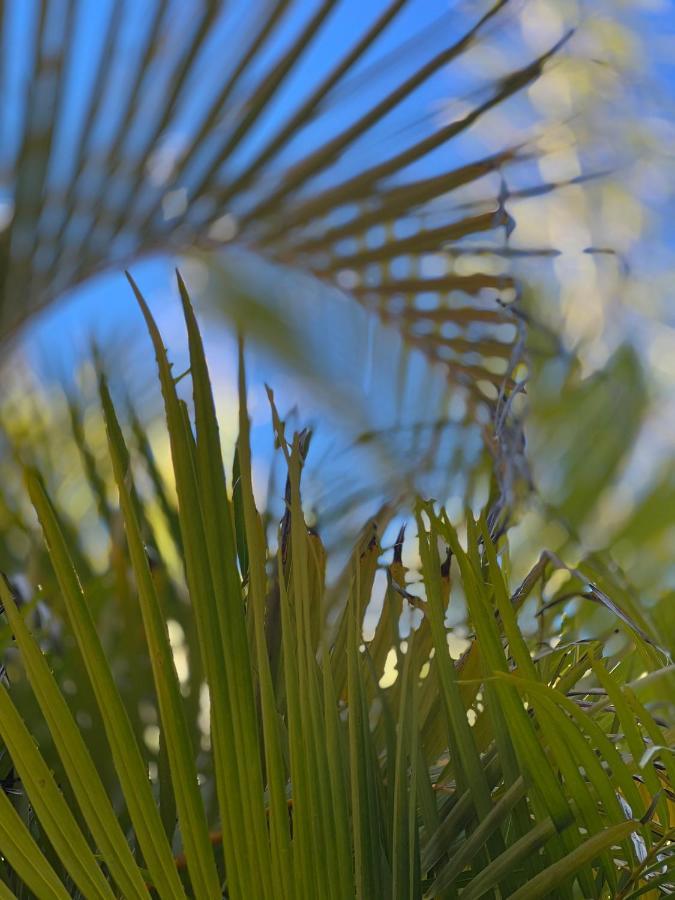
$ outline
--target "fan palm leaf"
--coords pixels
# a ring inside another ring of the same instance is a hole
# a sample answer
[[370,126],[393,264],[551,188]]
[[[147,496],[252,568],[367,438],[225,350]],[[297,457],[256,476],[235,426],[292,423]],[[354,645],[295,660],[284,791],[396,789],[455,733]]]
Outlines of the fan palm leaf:
[[[196,429],[177,391],[160,335],[139,288],[135,289],[156,352],[178,493],[178,545],[186,576],[167,591],[167,566],[155,548],[149,553],[151,498],[137,490],[139,458],[129,450],[105,377],[99,383],[109,451],[126,538],[119,547],[138,608],[140,681],[115,674],[102,645],[104,610],[122,601],[114,585],[85,570],[41,478],[29,467],[24,475],[49,553],[34,576],[54,598],[59,627],[45,626],[4,579],[0,591],[16,653],[9,686],[0,687],[0,734],[15,774],[12,792],[0,796],[0,869],[6,892],[19,897],[26,887],[40,896],[143,896],[151,886],[160,897],[416,897],[547,896],[631,897],[671,887],[675,764],[667,748],[673,729],[652,705],[654,683],[672,683],[672,664],[653,638],[648,613],[638,622],[606,579],[597,588],[627,641],[616,658],[603,650],[602,641],[526,631],[523,610],[533,592],[562,570],[588,588],[585,576],[546,553],[516,590],[509,585],[508,541],[494,542],[486,516],[466,516],[461,537],[444,510],[431,501],[416,504],[416,575],[402,566],[407,537],[400,531],[389,563],[375,522],[365,529],[335,586],[325,584],[325,557],[320,538],[306,527],[300,486],[308,435],[289,435],[272,402],[274,431],[288,471],[287,515],[270,545],[253,494],[245,376],[240,368],[239,482],[234,496],[227,491],[208,372],[198,328],[185,287],[179,282],[188,333]],[[446,610],[463,597],[472,631],[466,652],[453,658]],[[158,744],[135,733],[133,708],[145,704],[157,709]],[[73,695],[57,640],[78,645],[84,665]],[[387,572],[388,587],[373,635],[364,628],[379,569]],[[172,633],[186,603],[197,628],[187,632],[189,675]],[[211,723],[198,717],[189,695],[208,685]],[[77,724],[95,708],[103,723],[103,737]],[[404,603],[418,615],[404,636],[401,613]]]
[[[117,0],[95,7],[72,0],[38,0],[26,4],[4,3],[2,41],[7,61],[15,47],[22,48],[21,66],[5,64],[2,70],[5,128],[12,136],[2,151],[4,229],[0,237],[0,327],[4,336],[14,333],[30,316],[94,274],[155,252],[178,252],[234,244],[337,285],[401,330],[407,342],[444,367],[450,380],[493,397],[508,371],[515,337],[503,338],[503,326],[519,321],[498,298],[514,290],[510,277],[453,273],[450,262],[472,240],[471,253],[498,252],[513,225],[504,205],[503,172],[529,155],[524,147],[509,147],[478,159],[463,160],[451,147],[480,119],[534,80],[558,47],[472,93],[459,118],[419,117],[418,98],[434,90],[473,48],[509,23],[510,0],[484,4],[483,10],[425,11],[430,24],[414,26],[423,5],[404,0],[366,6],[328,0],[307,5],[280,0],[250,4],[152,2],[143,8]],[[479,208],[463,208],[452,193],[478,188]],[[438,253],[442,269],[430,275],[425,259]],[[349,21],[349,38],[331,37]],[[416,299],[431,295],[434,309]]]

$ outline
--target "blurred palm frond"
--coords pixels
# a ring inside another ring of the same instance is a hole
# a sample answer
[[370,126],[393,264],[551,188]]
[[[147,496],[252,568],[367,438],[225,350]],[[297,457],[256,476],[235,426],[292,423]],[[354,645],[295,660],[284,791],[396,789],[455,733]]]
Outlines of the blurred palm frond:
[[[297,4],[292,2],[179,4],[165,0],[141,5],[116,0],[94,5],[70,0],[4,4],[2,85],[5,140],[0,156],[0,179],[4,230],[0,236],[0,334],[11,335],[33,314],[94,274],[159,251],[177,252],[236,244],[336,285],[398,328],[409,343],[443,366],[450,379],[493,399],[508,373],[517,331],[508,304],[515,296],[513,280],[504,270],[466,271],[454,263],[463,255],[503,253],[513,223],[506,209],[505,171],[528,157],[527,148],[511,146],[487,154],[458,148],[474,124],[534,80],[559,46],[495,79],[465,89],[461,73],[466,55],[512,23],[509,0],[443,12],[412,0],[363,5],[344,0]],[[450,99],[459,101],[459,114],[442,111]]]

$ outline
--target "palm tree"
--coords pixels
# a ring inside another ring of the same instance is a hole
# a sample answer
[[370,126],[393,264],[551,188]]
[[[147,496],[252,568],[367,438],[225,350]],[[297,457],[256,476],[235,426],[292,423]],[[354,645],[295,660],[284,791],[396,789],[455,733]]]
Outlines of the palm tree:
[[[474,14],[396,0],[377,8],[335,2],[246,4],[78,3],[5,4],[3,47],[22,46],[20,73],[5,65],[6,120],[22,126],[4,150],[6,228],[2,234],[2,332],[9,338],[36,312],[94,274],[152,253],[240,249],[269,265],[297,269],[375,311],[471,399],[468,416],[484,423],[494,482],[486,508],[456,521],[437,503],[414,501],[415,542],[402,529],[391,547],[383,539],[400,507],[388,502],[364,528],[339,578],[326,580],[326,548],[304,517],[301,486],[310,435],[291,433],[270,396],[275,439],[286,475],[285,511],[278,529],[255,506],[243,350],[239,362],[239,435],[229,490],[203,345],[186,286],[178,281],[189,344],[192,422],[144,294],[130,277],[157,358],[172,464],[168,481],[158,465],[140,417],[113,401],[115,370],[95,359],[107,447],[104,463],[92,453],[79,399],[69,403],[71,429],[101,521],[104,551],[97,560],[58,501],[59,486],[34,443],[9,440],[33,509],[1,493],[0,511],[12,553],[25,561],[23,577],[1,580],[7,677],[0,687],[0,853],[1,897],[411,897],[635,897],[673,891],[673,730],[658,706],[673,683],[670,637],[634,602],[616,572],[590,556],[575,568],[545,552],[520,584],[512,584],[507,528],[522,461],[522,435],[511,406],[521,387],[524,322],[512,276],[459,272],[449,263],[467,253],[510,256],[507,172],[532,151],[520,145],[449,163],[446,151],[480,119],[534,80],[561,45],[482,88],[454,118],[420,116],[415,101],[480,41],[508,25],[511,3],[501,0]],[[601,609],[609,625],[591,641],[555,613],[569,599]],[[465,604],[468,632],[448,628],[448,608]],[[539,592],[535,628],[526,614]],[[409,29],[423,7],[430,22]]]

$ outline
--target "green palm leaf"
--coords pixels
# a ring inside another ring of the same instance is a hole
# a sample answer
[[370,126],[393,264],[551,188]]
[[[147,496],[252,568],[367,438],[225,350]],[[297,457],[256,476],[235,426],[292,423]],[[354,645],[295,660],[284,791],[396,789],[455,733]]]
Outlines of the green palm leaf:
[[[196,433],[177,391],[162,339],[138,288],[134,286],[156,350],[172,448],[186,584],[146,550],[153,497],[134,486],[141,454],[129,453],[106,380],[101,381],[102,404],[127,542],[117,547],[142,616],[138,671],[147,673],[149,686],[118,681],[101,641],[105,610],[119,603],[115,579],[101,586],[103,605],[85,602],[97,580],[89,571],[83,593],[76,553],[70,551],[60,517],[39,476],[29,469],[26,481],[44,533],[62,605],[54,607],[61,643],[73,633],[104,724],[105,749],[78,724],[87,704],[51,666],[63,653],[30,606],[17,605],[8,586],[0,589],[21,664],[0,692],[0,734],[19,781],[0,797],[1,883],[18,896],[28,888],[40,896],[113,896],[114,884],[128,896],[144,896],[150,886],[158,896],[409,897],[456,895],[558,896],[627,897],[669,883],[675,767],[668,753],[669,725],[650,707],[649,690],[670,671],[643,629],[631,627],[621,657],[601,660],[601,644],[567,640],[538,654],[521,618],[524,603],[538,582],[547,585],[556,558],[546,554],[518,589],[509,588],[507,541],[494,542],[485,517],[466,516],[462,539],[443,509],[427,501],[416,508],[420,580],[411,584],[401,561],[404,532],[398,538],[379,624],[369,637],[363,627],[383,549],[372,526],[355,545],[333,608],[325,581],[325,550],[305,522],[300,481],[308,444],[304,434],[287,439],[286,426],[272,405],[276,438],[289,473],[288,513],[270,544],[254,501],[244,367],[240,374],[239,515],[226,487],[208,371],[197,324],[184,283],[179,281],[190,346]],[[167,579],[199,627],[188,639],[190,675],[210,689],[210,724],[196,723],[187,675],[172,636],[176,626]],[[458,591],[465,597],[472,634],[467,653],[455,660],[450,652],[446,610]],[[130,722],[140,695],[158,709],[159,750],[139,743]],[[419,614],[405,638],[401,629],[403,600]],[[397,678],[381,678],[391,653],[397,661]],[[631,620],[614,601],[608,607],[627,627]],[[647,679],[630,680],[636,665],[649,667]],[[168,533],[152,554],[176,548]],[[165,800],[167,790],[175,800],[176,828]],[[110,777],[105,761],[111,753],[116,773]],[[53,748],[62,762],[52,775]],[[44,559],[35,578],[48,578]],[[442,564],[442,546],[452,552]]]

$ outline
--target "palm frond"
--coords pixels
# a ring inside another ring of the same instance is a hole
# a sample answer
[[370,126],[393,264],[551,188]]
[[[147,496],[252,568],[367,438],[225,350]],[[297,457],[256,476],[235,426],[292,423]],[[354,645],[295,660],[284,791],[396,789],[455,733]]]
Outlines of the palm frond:
[[[305,432],[291,436],[270,395],[276,439],[288,473],[287,510],[272,543],[254,501],[246,385],[242,356],[236,494],[227,491],[210,383],[199,331],[183,281],[179,283],[189,339],[195,425],[177,391],[162,339],[139,288],[133,285],[155,347],[172,451],[180,537],[146,544],[153,531],[153,486],[138,489],[143,453],[130,452],[105,377],[99,383],[118,504],[110,501],[110,569],[117,558],[118,575],[85,567],[40,476],[29,466],[25,476],[50,559],[36,558],[30,591],[50,598],[52,618],[44,622],[5,580],[0,586],[13,648],[8,658],[9,685],[0,688],[0,737],[15,773],[0,799],[0,871],[3,884],[18,897],[26,887],[43,896],[142,896],[150,886],[160,897],[341,897],[506,896],[631,897],[654,889],[671,890],[675,767],[670,750],[673,712],[654,708],[654,686],[673,681],[672,663],[654,639],[649,611],[638,620],[610,573],[595,572],[591,583],[626,639],[615,654],[603,645],[603,634],[580,640],[565,626],[559,634],[524,613],[538,591],[553,591],[561,570],[587,591],[590,568],[569,569],[553,554],[545,553],[519,587],[510,586],[508,541],[495,537],[487,516],[467,514],[459,531],[439,504],[419,501],[415,509],[416,540],[400,530],[389,559],[381,536],[393,513],[386,509],[360,535],[339,579],[327,584],[325,551],[320,536],[306,526],[301,477],[310,442]],[[470,631],[461,654],[446,620],[449,608],[464,602]],[[124,658],[138,637],[135,678],[117,669],[121,621]],[[132,617],[120,616],[119,572],[127,578]],[[186,580],[162,559],[172,548],[180,553]],[[387,588],[378,604],[376,582],[383,574]],[[123,520],[125,539],[113,523]]]
[[[494,302],[514,289],[510,277],[456,276],[451,261],[459,254],[477,252],[467,241],[480,240],[479,252],[502,252],[513,224],[505,208],[505,172],[531,155],[526,147],[509,147],[476,160],[452,149],[474,124],[534,80],[560,46],[472,93],[461,116],[450,123],[432,114],[419,121],[419,106],[447,96],[446,78],[480,42],[492,40],[511,19],[510,0],[483,4],[482,12],[460,6],[440,17],[426,4],[396,0],[375,6],[342,2],[183,5],[161,0],[144,9],[116,0],[93,7],[73,0],[5,4],[2,22],[5,61],[16,49],[22,65],[2,69],[5,128],[14,138],[3,145],[1,165],[6,225],[0,237],[0,325],[3,336],[12,333],[35,312],[100,270],[120,267],[146,254],[220,247],[231,242],[340,286],[384,319],[397,324],[406,340],[445,368],[450,379],[492,397],[504,379],[515,336],[504,340],[502,327],[516,321],[508,306]],[[472,189],[481,198],[482,210],[474,216],[461,203]],[[428,294],[433,300],[433,316],[418,304]],[[427,272],[432,254],[439,271]]]

